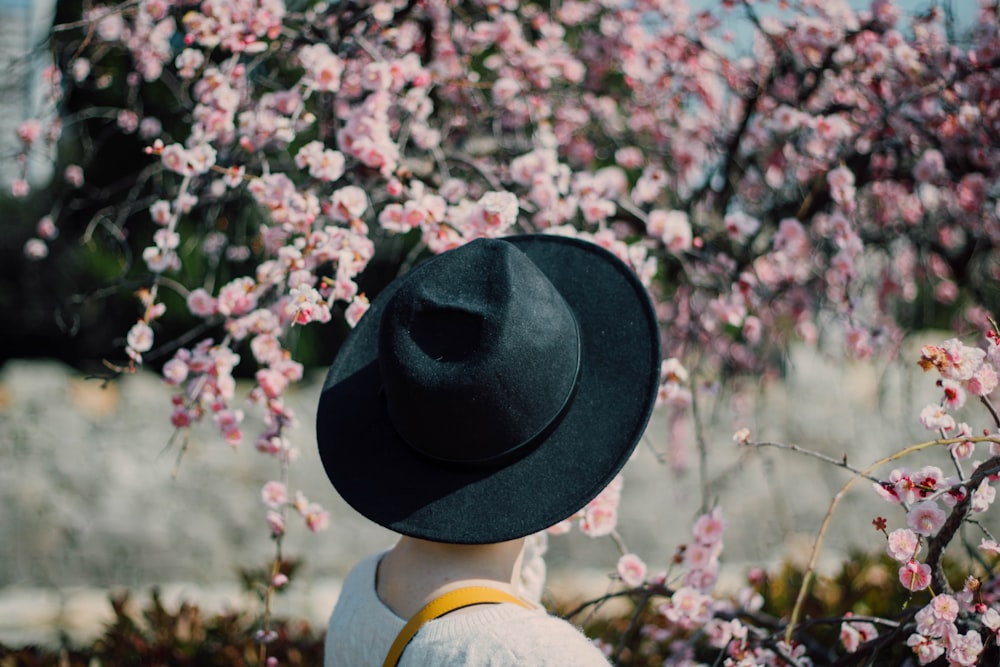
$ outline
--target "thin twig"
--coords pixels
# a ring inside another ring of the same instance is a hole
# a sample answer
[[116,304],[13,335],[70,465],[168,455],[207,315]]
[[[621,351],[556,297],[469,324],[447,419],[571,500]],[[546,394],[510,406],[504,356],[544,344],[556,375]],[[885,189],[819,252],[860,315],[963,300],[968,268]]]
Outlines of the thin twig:
[[639,620],[653,594],[652,592],[645,591],[636,606],[626,629],[622,632],[616,647],[611,657],[612,664],[617,664],[619,659],[627,644],[638,627]]
[[668,597],[672,595],[673,591],[665,586],[656,584],[646,584],[639,587],[614,591],[581,603],[570,611],[560,615],[564,619],[571,619],[590,607],[600,605],[606,602],[618,598],[650,595],[650,597],[657,596],[663,596]]
[[[822,461],[835,466],[843,468],[858,475],[864,475],[864,472],[848,464],[846,455],[841,459],[837,459],[813,450],[810,450],[794,444],[789,444],[767,441],[749,441],[740,445],[742,447],[772,447],[796,452]],[[867,476],[868,479],[874,482],[881,481],[873,476]]]
[[115,14],[123,13],[130,8],[139,5],[141,0],[125,0],[127,1],[110,8],[100,14],[86,19],[53,25],[51,29],[53,33],[63,32],[83,27],[89,27]]
[[699,481],[701,492],[701,513],[707,513],[710,508],[710,497],[708,481],[708,447],[703,428],[700,413],[698,393],[694,388],[690,392],[691,397],[692,419],[694,423],[695,439],[697,445],[699,458]]

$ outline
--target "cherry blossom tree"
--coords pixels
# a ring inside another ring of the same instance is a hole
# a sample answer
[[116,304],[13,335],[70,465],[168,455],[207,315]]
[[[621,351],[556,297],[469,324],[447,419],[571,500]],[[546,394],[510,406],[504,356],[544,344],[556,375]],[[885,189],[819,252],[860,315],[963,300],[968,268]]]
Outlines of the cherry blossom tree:
[[[876,0],[858,12],[844,0],[725,0],[698,10],[682,0],[538,1],[401,0],[318,2],[271,0],[128,0],[61,8],[50,42],[57,64],[45,72],[46,107],[17,130],[23,154],[58,151],[65,188],[23,246],[28,259],[48,263],[55,239],[81,238],[118,262],[113,284],[135,294],[138,314],[110,368],[123,373],[153,362],[175,393],[167,417],[179,430],[209,420],[234,448],[247,440],[278,463],[279,475],[262,490],[268,527],[279,543],[272,588],[279,585],[280,541],[291,514],[316,531],[328,523],[324,509],[287,488],[296,419],[281,397],[304,373],[295,339],[304,328],[356,324],[380,284],[416,261],[474,239],[523,232],[579,236],[606,247],[632,266],[657,303],[665,347],[660,402],[678,429],[691,418],[697,382],[779,372],[789,343],[834,341],[856,357],[895,356],[906,330],[944,323],[964,334],[992,332],[987,308],[999,298],[1000,19],[996,0],[981,0],[973,27],[962,35],[937,5],[909,17],[891,0]],[[941,576],[933,556],[938,534],[991,502],[989,466],[966,473],[951,478],[936,470],[897,470],[877,485],[883,498],[907,505],[906,526],[886,535],[904,587],[919,592]],[[689,573],[662,605],[663,618],[683,629],[704,628],[730,664],[749,664],[761,642],[748,625],[714,614],[710,597],[722,518],[708,507],[685,557]],[[962,461],[985,439],[950,415],[970,394],[984,401],[996,389],[996,354],[974,353],[956,341],[925,352],[924,363],[941,371],[944,399],[921,416]],[[946,600],[922,616],[910,640],[921,662],[946,652],[952,664],[971,664],[983,645],[947,625],[957,619]],[[574,519],[588,535],[613,533],[616,488]],[[266,418],[263,432],[244,433],[244,399],[234,391],[237,366],[255,379],[249,402]],[[625,551],[616,571],[629,587],[668,586],[668,579],[650,580],[639,557]],[[874,625],[845,620],[844,645],[850,649],[876,642]],[[792,634],[768,647],[776,663],[806,664]],[[129,168],[112,183],[92,179],[125,149]],[[996,610],[976,611],[984,628],[1000,629]],[[26,172],[11,187],[16,198],[32,193]]]

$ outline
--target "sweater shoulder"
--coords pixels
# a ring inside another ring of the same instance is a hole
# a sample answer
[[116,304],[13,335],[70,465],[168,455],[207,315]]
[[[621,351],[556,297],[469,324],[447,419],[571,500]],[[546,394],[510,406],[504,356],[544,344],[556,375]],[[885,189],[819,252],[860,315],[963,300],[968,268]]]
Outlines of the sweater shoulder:
[[404,654],[400,667],[414,667],[427,664],[474,667],[548,667],[571,665],[582,667],[607,667],[608,663],[601,651],[573,625],[541,610],[527,610],[511,605],[490,605],[475,613],[437,619],[422,628]]

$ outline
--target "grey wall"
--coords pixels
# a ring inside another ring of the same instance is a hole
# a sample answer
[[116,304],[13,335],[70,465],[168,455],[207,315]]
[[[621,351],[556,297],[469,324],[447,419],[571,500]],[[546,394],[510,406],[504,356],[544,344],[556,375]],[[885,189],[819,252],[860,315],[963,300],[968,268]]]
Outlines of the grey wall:
[[[149,372],[126,377],[105,388],[56,363],[17,361],[0,370],[0,642],[52,638],[59,628],[81,638],[95,631],[107,611],[106,590],[125,588],[144,594],[156,583],[174,598],[197,599],[207,606],[246,605],[235,576],[239,568],[263,565],[273,553],[259,492],[263,483],[278,476],[277,464],[250,446],[233,451],[206,425],[196,427],[175,475],[179,443],[170,444],[169,388]],[[911,351],[900,363],[878,369],[866,364],[841,362],[804,349],[793,352],[788,380],[766,386],[750,382],[736,395],[701,392],[699,406],[705,420],[710,497],[723,505],[728,522],[724,560],[734,577],[751,564],[769,564],[782,557],[803,558],[833,495],[849,476],[845,471],[789,451],[739,449],[731,440],[737,426],[748,425],[756,438],[798,444],[863,467],[880,456],[930,436],[918,425],[918,411],[936,396],[933,376],[921,373]],[[323,620],[336,596],[339,578],[363,555],[391,544],[392,535],[355,515],[330,489],[316,455],[312,424],[322,373],[316,373],[287,397],[302,423],[292,436],[303,455],[292,467],[290,485],[332,510],[330,530],[312,535],[292,516],[285,545],[286,554],[303,558],[306,565],[277,612]],[[681,475],[659,461],[669,451],[667,419],[658,412],[628,467],[619,530],[625,542],[655,570],[665,567],[678,544],[684,542],[701,502],[698,457],[689,437],[684,450],[691,468]],[[618,558],[611,540],[591,540],[576,533],[550,540],[550,580],[557,591],[603,590],[603,576]],[[869,524],[878,513],[889,518],[890,527],[904,525],[903,513],[875,499],[868,483],[860,483],[836,513],[824,563],[835,564],[852,548],[881,549],[885,541]],[[255,414],[249,406],[247,432],[254,433]],[[982,416],[972,411],[969,423],[981,428]],[[910,462],[925,465],[925,456]]]

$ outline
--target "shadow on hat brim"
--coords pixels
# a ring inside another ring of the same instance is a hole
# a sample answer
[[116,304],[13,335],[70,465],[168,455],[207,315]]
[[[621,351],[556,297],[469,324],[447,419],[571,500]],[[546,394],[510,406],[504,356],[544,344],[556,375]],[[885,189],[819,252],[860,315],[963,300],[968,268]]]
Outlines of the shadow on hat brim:
[[[546,275],[562,295],[577,318],[581,339],[581,372],[572,404],[559,423],[540,444],[519,458],[496,469],[456,466],[435,461],[416,452],[399,437],[386,415],[378,367],[378,332],[383,308],[401,283],[419,274],[420,266],[394,281],[375,300],[342,347],[330,369],[320,397],[317,418],[317,436],[322,463],[334,487],[354,509],[376,523],[403,535],[447,543],[480,544],[500,542],[540,531],[571,516],[595,497],[619,473],[642,435],[655,402],[660,368],[659,334],[655,314],[645,289],[630,268],[604,249],[589,242],[567,237],[535,234],[503,238],[524,252]],[[446,422],[456,416],[441,414]]]

